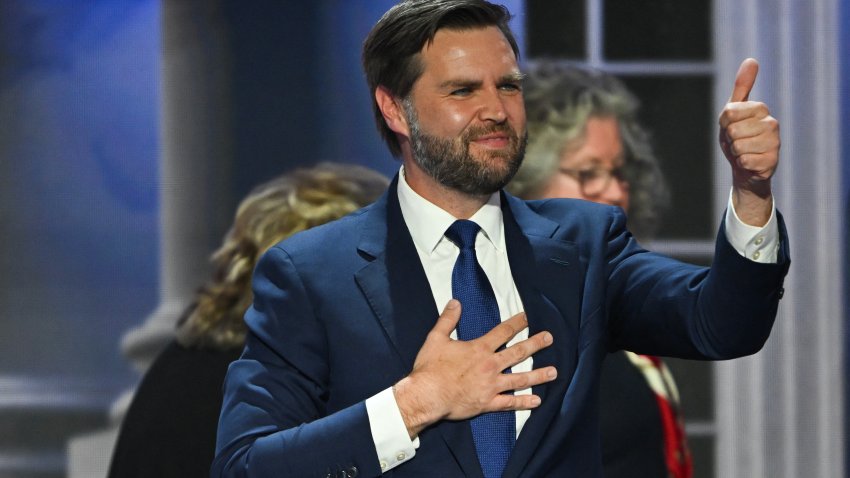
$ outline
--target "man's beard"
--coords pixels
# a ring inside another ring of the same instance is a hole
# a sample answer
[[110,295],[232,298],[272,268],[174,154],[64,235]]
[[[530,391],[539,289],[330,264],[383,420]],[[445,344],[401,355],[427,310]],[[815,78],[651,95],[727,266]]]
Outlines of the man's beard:
[[[488,126],[472,126],[461,135],[456,142],[451,139],[445,139],[422,132],[415,109],[409,100],[405,100],[403,104],[410,128],[410,139],[413,158],[422,169],[441,185],[469,195],[489,195],[503,188],[515,175],[523,160],[527,139],[527,133],[520,139],[514,129],[505,122]],[[511,147],[505,151],[480,152],[483,158],[475,158],[470,150],[470,144],[475,138],[496,132],[504,132],[509,136]]]

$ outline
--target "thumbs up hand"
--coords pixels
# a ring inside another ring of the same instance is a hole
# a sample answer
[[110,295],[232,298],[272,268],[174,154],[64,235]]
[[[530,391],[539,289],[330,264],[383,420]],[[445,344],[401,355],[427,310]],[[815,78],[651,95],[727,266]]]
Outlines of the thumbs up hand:
[[773,207],[770,182],[778,164],[780,144],[779,125],[778,121],[770,115],[768,108],[764,103],[749,100],[749,95],[755,82],[758,71],[758,62],[751,57],[742,62],[737,73],[731,96],[720,115],[719,120],[720,129],[719,136],[720,146],[732,168],[733,184],[733,205],[738,216],[743,222],[755,226],[762,226],[768,221]]

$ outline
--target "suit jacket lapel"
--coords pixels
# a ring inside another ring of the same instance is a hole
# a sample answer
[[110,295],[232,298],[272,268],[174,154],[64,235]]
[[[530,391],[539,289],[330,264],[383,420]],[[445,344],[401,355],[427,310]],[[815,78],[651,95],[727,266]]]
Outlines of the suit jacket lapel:
[[[367,212],[370,216],[362,233],[358,251],[372,261],[355,274],[355,279],[401,360],[404,368],[398,379],[411,371],[417,354],[439,315],[428,281],[413,242],[401,213],[396,189],[399,178],[396,176],[384,196]],[[483,477],[478,461],[468,421],[443,421],[431,430],[426,430],[421,439],[426,440],[426,434],[439,433],[467,477]]]
[[582,277],[577,250],[574,244],[554,238],[559,225],[537,214],[516,198],[503,194],[502,199],[507,250],[512,274],[524,306],[529,324],[529,337],[546,329],[554,335],[554,345],[534,354],[534,369],[554,365],[558,371],[558,378],[550,383],[534,387],[532,391],[542,399],[541,406],[533,410],[517,440],[516,446],[506,466],[504,477],[518,476],[525,467],[562,405],[562,399],[572,378],[577,360],[577,344]]
[[385,194],[368,212],[370,216],[365,223],[359,246],[360,252],[372,261],[355,274],[355,279],[402,361],[407,374],[411,370],[416,356],[428,333],[435,323],[438,313],[428,281],[411,237],[402,217],[396,191],[398,177],[396,177]]

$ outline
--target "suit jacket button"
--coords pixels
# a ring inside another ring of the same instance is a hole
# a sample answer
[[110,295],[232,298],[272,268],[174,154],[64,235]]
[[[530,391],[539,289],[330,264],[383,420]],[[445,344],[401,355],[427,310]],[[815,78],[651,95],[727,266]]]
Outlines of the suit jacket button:
[[353,466],[348,469],[347,474],[347,478],[355,478],[359,475],[359,471],[357,467]]

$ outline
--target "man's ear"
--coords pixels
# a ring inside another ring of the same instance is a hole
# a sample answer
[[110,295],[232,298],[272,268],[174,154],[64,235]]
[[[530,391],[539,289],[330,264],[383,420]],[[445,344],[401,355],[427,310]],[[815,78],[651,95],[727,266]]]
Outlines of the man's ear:
[[402,103],[402,100],[394,96],[388,89],[383,86],[378,86],[375,91],[375,98],[378,106],[388,127],[396,133],[409,138],[409,127]]

